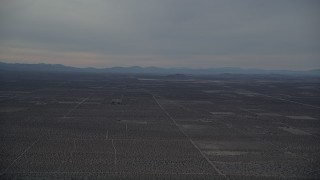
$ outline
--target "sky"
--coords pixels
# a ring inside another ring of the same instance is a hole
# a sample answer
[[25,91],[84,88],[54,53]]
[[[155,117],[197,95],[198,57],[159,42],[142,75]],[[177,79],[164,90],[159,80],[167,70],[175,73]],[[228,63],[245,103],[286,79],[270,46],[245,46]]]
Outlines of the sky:
[[231,67],[300,70],[320,69],[320,0],[314,0],[155,0],[0,0],[0,61],[12,63],[38,63],[61,64],[78,67],[87,67],[142,66],[204,68]]

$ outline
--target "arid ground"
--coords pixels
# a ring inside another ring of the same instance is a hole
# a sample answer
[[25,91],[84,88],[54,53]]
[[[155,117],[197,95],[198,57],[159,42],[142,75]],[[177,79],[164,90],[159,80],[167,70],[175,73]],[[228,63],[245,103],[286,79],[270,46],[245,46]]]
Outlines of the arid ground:
[[[0,101],[0,179],[116,179],[120,178],[143,179],[306,179],[320,179],[320,84],[318,78],[306,77],[292,77],[272,75],[214,75],[210,76],[164,75],[134,75],[67,73],[7,73],[1,73]],[[120,102],[112,104],[115,99]]]

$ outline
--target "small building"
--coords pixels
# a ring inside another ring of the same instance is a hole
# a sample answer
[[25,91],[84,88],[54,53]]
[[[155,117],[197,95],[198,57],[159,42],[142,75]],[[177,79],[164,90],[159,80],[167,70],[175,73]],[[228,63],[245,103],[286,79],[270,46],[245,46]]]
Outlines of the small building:
[[115,105],[118,104],[118,105],[122,104],[122,99],[112,99],[111,102],[111,104]]

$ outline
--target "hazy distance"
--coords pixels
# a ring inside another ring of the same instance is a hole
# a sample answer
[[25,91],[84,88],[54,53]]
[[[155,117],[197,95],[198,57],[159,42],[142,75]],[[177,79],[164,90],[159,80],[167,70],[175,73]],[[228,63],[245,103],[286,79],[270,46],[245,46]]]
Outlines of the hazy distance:
[[200,68],[219,67],[230,67],[299,70],[320,69],[320,40],[319,36],[320,28],[319,14],[320,4],[319,0],[236,0],[196,0],[91,0],[1,0],[0,5],[0,61],[11,63],[39,63],[60,64],[83,67],[143,66]]

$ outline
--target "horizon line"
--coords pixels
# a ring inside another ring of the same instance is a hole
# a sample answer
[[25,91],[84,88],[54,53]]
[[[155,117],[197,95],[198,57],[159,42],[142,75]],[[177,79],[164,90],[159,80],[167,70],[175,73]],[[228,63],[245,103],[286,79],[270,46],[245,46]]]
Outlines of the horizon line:
[[198,70],[202,70],[217,69],[232,68],[244,70],[255,70],[274,71],[293,71],[304,72],[320,70],[320,68],[308,69],[301,70],[293,69],[278,69],[258,68],[248,68],[233,66],[225,66],[213,67],[201,68],[181,67],[170,67],[150,66],[142,66],[138,65],[128,66],[116,66],[96,67],[88,66],[84,67],[80,67],[71,65],[64,64],[60,64],[42,63],[26,63],[14,62],[10,62],[0,61],[0,63],[8,64],[12,64],[12,65],[16,64],[27,65],[42,65],[40,64],[47,65],[61,65],[66,67],[82,69],[86,69],[90,68],[100,70],[114,68],[131,68],[135,67],[142,68],[150,68],[169,69],[179,69]]

